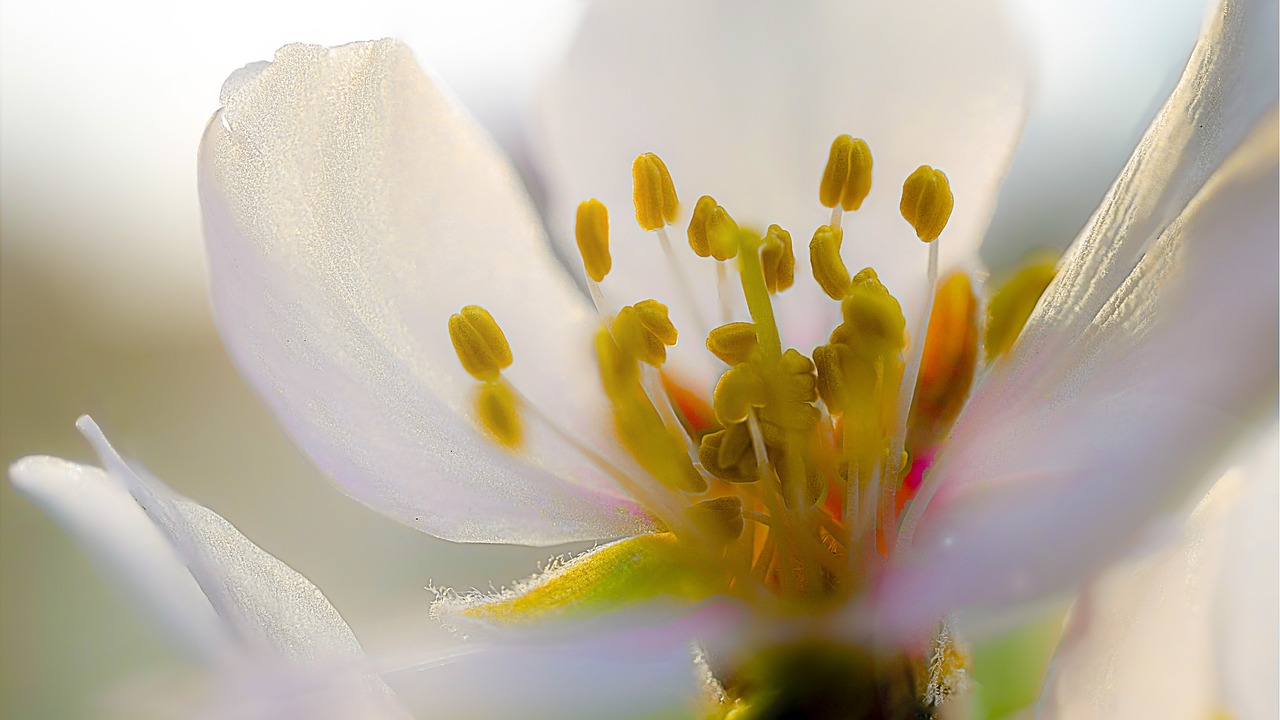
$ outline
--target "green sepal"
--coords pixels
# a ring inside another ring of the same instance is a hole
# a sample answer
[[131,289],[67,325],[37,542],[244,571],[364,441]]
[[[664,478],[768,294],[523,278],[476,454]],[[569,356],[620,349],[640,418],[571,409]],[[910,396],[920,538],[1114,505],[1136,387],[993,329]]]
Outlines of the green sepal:
[[433,605],[433,616],[448,624],[475,622],[504,626],[513,626],[602,615],[644,602],[663,599],[692,604],[726,590],[726,577],[703,559],[703,555],[681,544],[672,533],[656,533],[620,540],[597,547],[567,561],[554,564],[542,573],[497,594],[445,595]]

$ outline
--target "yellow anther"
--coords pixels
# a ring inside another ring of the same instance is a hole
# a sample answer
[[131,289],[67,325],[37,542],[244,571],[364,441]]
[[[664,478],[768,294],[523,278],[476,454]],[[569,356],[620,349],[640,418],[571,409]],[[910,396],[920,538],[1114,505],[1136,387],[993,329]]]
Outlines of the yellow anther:
[[[596,347],[603,383],[613,408],[614,425],[623,444],[646,471],[667,487],[691,493],[701,493],[707,489],[707,482],[692,464],[679,428],[666,426],[640,386],[638,366],[635,356],[618,345],[608,331],[602,329],[596,336]],[[632,307],[630,314],[640,325],[637,312]]]
[[871,177],[873,161],[868,145],[865,141],[843,133],[834,140],[820,186],[820,203],[826,207],[833,208],[838,204],[846,211],[858,210],[871,189]]
[[738,239],[739,229],[735,220],[710,196],[704,195],[697,201],[688,229],[688,235],[691,248],[701,257],[711,256],[720,261],[725,261],[734,258],[738,251]]
[[718,205],[710,195],[703,195],[696,202],[687,232],[690,245],[694,252],[700,257],[709,257],[711,253],[710,243],[707,233],[707,224],[712,212]]
[[748,364],[740,364],[731,368],[721,376],[713,393],[713,408],[718,421],[725,425],[746,421],[751,408],[763,406],[767,400],[766,389],[762,380],[754,369]]
[[728,467],[741,462],[750,454],[752,467],[754,470],[754,454],[751,450],[751,435],[746,422],[729,426],[715,435],[719,437],[719,447],[716,458],[716,463],[721,466]]
[[787,401],[808,403],[817,400],[816,390],[815,363],[795,349],[788,349],[782,356],[777,366],[780,373],[778,390],[782,398]]
[[609,229],[607,207],[600,201],[594,198],[580,203],[577,210],[575,232],[577,243],[587,275],[596,282],[601,282],[611,269],[611,258],[609,248]]
[[666,346],[676,345],[678,333],[676,328],[669,318],[669,310],[667,306],[653,299],[639,301],[633,306],[645,328]]
[[848,385],[845,379],[844,368],[849,361],[852,351],[845,345],[837,343],[816,347],[813,352],[813,361],[816,367],[817,377],[816,387],[818,394],[832,414],[842,413],[849,405],[850,397]]
[[840,255],[843,233],[842,229],[824,225],[817,229],[810,244],[810,257],[813,274],[817,282],[832,299],[841,300],[849,290],[850,278],[848,271]]
[[723,542],[732,541],[741,535],[744,529],[743,508],[741,499],[736,496],[726,496],[700,502],[689,508],[688,516],[694,523],[714,539]]
[[601,329],[595,336],[595,346],[597,358],[600,368],[602,383],[608,397],[615,402],[639,382],[639,369],[637,361],[634,356],[625,352],[621,349],[607,330]]
[[984,338],[984,346],[987,362],[993,361],[1011,348],[1045,289],[1055,276],[1055,262],[1044,260],[1026,265],[1001,285],[992,296],[988,309]]
[[468,305],[448,319],[448,331],[456,353],[465,370],[477,379],[485,382],[497,380],[501,370],[512,364],[512,354],[504,334],[490,313],[478,306]]
[[733,322],[713,329],[709,334],[706,341],[706,346],[709,351],[722,361],[729,365],[736,365],[747,361],[758,344],[756,332],[754,325],[746,322]]
[[762,244],[761,259],[766,285],[769,292],[775,294],[786,290],[794,284],[795,259],[791,234],[775,224],[769,226]]
[[498,443],[509,449],[515,449],[520,445],[522,434],[517,397],[508,385],[501,381],[483,383],[478,388],[475,400],[477,415],[482,425]]
[[738,242],[739,228],[737,224],[722,206],[717,205],[712,211],[707,222],[707,235],[710,246],[710,253],[716,260],[725,261],[732,259],[737,255],[739,246]]
[[922,165],[908,177],[904,183],[900,207],[901,214],[914,228],[919,239],[927,243],[937,239],[945,227],[951,215],[954,204],[954,197],[945,174],[926,165]]
[[633,306],[622,307],[615,319],[612,328],[613,336],[621,348],[639,360],[654,367],[662,365],[666,358],[666,347],[675,344],[677,337],[677,330],[669,319],[667,306],[652,300],[645,300]]
[[699,460],[707,471],[719,479],[734,483],[750,483],[759,479],[754,453],[751,449],[750,433],[745,423],[740,423],[706,435],[701,440],[698,453]]
[[654,153],[645,153],[638,156],[633,163],[633,194],[637,221],[643,229],[651,231],[661,228],[675,221],[678,210],[678,198],[670,174],[662,160]]
[[897,354],[905,345],[905,320],[898,302],[878,279],[874,271],[867,267],[856,275],[842,304],[843,323],[831,334],[831,342],[848,345],[855,353],[864,357],[876,357]]

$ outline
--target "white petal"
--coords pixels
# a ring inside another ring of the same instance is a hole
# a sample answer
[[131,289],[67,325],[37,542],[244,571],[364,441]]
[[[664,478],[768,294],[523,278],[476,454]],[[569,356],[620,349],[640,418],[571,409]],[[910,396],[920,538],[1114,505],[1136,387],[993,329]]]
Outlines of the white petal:
[[[609,205],[613,227],[614,272],[603,286],[626,303],[647,296],[678,305],[681,300],[656,241],[634,223],[629,168],[640,152],[654,151],[668,164],[685,210],[672,239],[694,278],[708,322],[720,324],[712,262],[695,259],[684,239],[688,215],[700,194],[714,195],[739,222],[761,229],[775,222],[792,232],[797,256],[797,285],[779,297],[779,312],[788,341],[807,350],[833,328],[838,309],[812,282],[806,248],[815,228],[829,221],[829,211],[818,203],[818,186],[833,138],[844,132],[868,140],[875,160],[874,186],[861,211],[845,216],[844,258],[852,272],[871,264],[902,301],[910,319],[922,297],[927,251],[898,212],[902,183],[917,166],[928,163],[947,172],[956,196],[955,212],[942,239],[943,263],[974,254],[993,209],[996,190],[1021,130],[1026,81],[1021,54],[1001,21],[995,2],[952,4],[837,2],[788,3],[665,0],[661,2],[603,2],[592,5],[572,49],[541,99],[545,168],[548,173],[553,234],[568,257],[577,258],[572,236],[573,210],[579,201],[595,196]],[[694,330],[688,311],[678,309],[675,319],[681,330]],[[684,344],[697,351],[703,339],[692,334]]]
[[1277,711],[1280,595],[1277,589],[1277,448],[1274,428],[1253,461],[1226,474],[1197,508],[1180,543],[1161,555],[1113,570],[1091,586],[1078,603],[1052,667],[1041,710],[1046,718],[1090,719],[1148,717],[1200,720],[1224,711],[1237,718],[1275,718]]
[[1159,235],[1183,210],[1223,161],[1276,105],[1280,80],[1274,60],[1277,54],[1277,7],[1272,0],[1222,0],[1211,14],[1181,80],[1155,120],[1093,218],[1068,251],[1059,274],[1026,326],[1013,362],[1033,362],[1046,353],[1056,353],[1073,344],[1088,329]]
[[636,626],[637,614],[619,619],[621,630],[615,625],[603,632],[578,634],[574,639],[550,640],[544,636],[510,638],[506,644],[462,645],[451,653],[436,657],[387,678],[406,706],[434,717],[516,717],[528,719],[674,717],[695,716],[696,702],[704,691],[703,678],[696,674],[690,646],[694,641],[732,637],[736,613],[730,608],[712,605],[684,618],[657,625]]
[[447,338],[447,316],[470,303],[490,309],[511,340],[516,362],[505,375],[570,435],[604,454],[616,453],[591,351],[592,313],[549,252],[532,210],[510,167],[471,120],[417,65],[407,49],[392,40],[338,47],[288,46],[272,62],[235,75],[202,144],[200,178],[216,315],[232,357],[311,458],[351,495],[417,528],[453,540],[542,544],[633,533],[643,525],[606,474],[526,412],[527,451],[523,459],[506,454],[474,428],[472,395],[477,384],[463,371]]
[[885,605],[895,627],[925,628],[947,610],[963,606],[978,614],[998,614],[1006,604],[1069,589],[1126,551],[1142,528],[1161,510],[1177,506],[1216,465],[1224,450],[1257,422],[1274,414],[1277,385],[1277,235],[1277,114],[1265,117],[1180,215],[1163,232],[1102,315],[1073,348],[1069,374],[1052,374],[1052,356],[1015,370],[998,369],[966,410],[903,527],[907,540],[922,507],[927,507],[910,549],[888,586]]
[[63,526],[140,608],[140,617],[154,618],[173,639],[202,660],[217,660],[228,655],[235,641],[169,541],[134,500],[121,482],[101,469],[50,457],[25,457],[10,467],[10,476],[14,486]]
[[221,516],[172,492],[159,479],[139,473],[119,456],[93,421],[85,415],[76,423],[97,452],[112,480],[124,487],[164,536],[232,635],[250,651],[265,651],[269,655],[308,662],[363,654],[353,633],[319,589],[295,571],[248,540]]

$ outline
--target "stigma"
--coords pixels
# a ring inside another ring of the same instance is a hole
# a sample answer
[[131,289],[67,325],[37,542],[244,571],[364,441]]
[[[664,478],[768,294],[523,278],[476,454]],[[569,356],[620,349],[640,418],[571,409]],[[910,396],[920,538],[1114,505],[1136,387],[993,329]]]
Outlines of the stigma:
[[[608,306],[601,288],[616,269],[609,253],[610,213],[598,199],[583,200],[577,211],[575,233],[586,284],[601,319],[591,343],[600,371],[594,382],[608,402],[615,435],[643,472],[630,474],[610,465],[606,471],[678,545],[721,573],[717,584],[746,601],[782,611],[835,606],[863,588],[894,545],[898,521],[920,480],[915,458],[931,458],[963,404],[979,358],[978,304],[967,275],[938,279],[938,249],[956,201],[946,173],[926,165],[901,179],[902,237],[874,239],[878,242],[928,243],[927,300],[918,317],[905,317],[901,304],[872,267],[860,267],[844,243],[845,232],[856,232],[856,215],[873,189],[873,157],[866,141],[842,134],[833,141],[825,167],[816,167],[815,225],[801,237],[809,237],[809,278],[798,276],[791,231],[773,223],[762,230],[739,223],[710,193],[699,196],[681,227],[682,207],[674,179],[659,156],[644,152],[632,164],[634,218],[665,252],[679,296],[646,299],[621,307]],[[521,453],[524,423],[546,422],[501,373],[520,353],[509,347],[496,319],[480,308],[469,305],[449,320],[449,333],[461,364],[476,381],[474,416],[483,431],[506,451]],[[840,320],[817,347],[788,347],[773,306],[776,297],[801,282],[813,282],[839,311]],[[668,366],[668,350],[681,342],[702,350],[720,367],[719,380],[708,390],[686,387]],[[747,313],[713,324],[694,314],[691,327],[676,328],[666,303],[683,303],[696,312],[699,294],[739,295]],[[695,286],[682,273],[683,252],[716,267],[716,287]],[[672,242],[672,235],[687,237],[687,248]]]

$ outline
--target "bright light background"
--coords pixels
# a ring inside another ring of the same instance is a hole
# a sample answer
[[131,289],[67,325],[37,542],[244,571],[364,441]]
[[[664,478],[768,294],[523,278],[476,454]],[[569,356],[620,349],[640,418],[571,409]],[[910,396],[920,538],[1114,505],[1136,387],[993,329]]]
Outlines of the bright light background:
[[[407,632],[429,637],[427,582],[464,587],[501,583],[528,573],[548,551],[451,545],[402,528],[338,494],[294,451],[225,359],[208,314],[194,170],[196,145],[227,73],[294,40],[331,44],[390,35],[406,39],[522,163],[525,155],[521,113],[538,77],[567,38],[582,7],[571,0],[280,2],[236,0],[196,4],[132,0],[49,2],[6,0],[0,7],[0,239],[0,464],[34,452],[93,460],[71,424],[79,413],[92,413],[121,449],[183,492],[219,511],[255,541],[314,580],[373,648]],[[1175,80],[1192,44],[1204,9],[1202,0],[1061,3],[1018,0],[1016,8],[1042,73],[1030,124],[984,254],[995,265],[1011,263],[1028,244],[1064,245],[1084,222]],[[60,531],[4,483],[0,495],[0,716],[61,719],[103,716],[118,700],[120,680],[179,660],[111,591]]]

